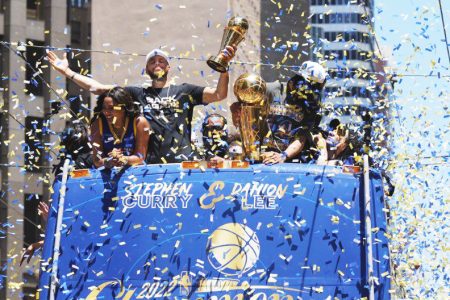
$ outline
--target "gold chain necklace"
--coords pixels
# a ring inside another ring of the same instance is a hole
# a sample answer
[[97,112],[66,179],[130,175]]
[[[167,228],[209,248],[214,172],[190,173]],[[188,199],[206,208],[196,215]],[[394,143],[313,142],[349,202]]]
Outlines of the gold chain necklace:
[[128,128],[129,120],[128,116],[127,118],[126,116],[125,125],[123,128],[123,131],[120,138],[119,139],[119,135],[116,132],[113,126],[108,122],[108,125],[113,136],[115,141],[114,140],[114,144],[119,144],[123,139],[125,135]]

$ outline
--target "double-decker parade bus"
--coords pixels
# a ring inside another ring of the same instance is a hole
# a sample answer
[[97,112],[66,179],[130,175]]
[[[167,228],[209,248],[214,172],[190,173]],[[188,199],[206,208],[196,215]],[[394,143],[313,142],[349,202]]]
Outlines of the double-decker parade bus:
[[388,244],[385,234],[386,221],[384,197],[381,174],[377,170],[369,168],[366,156],[364,167],[342,167],[287,163],[270,166],[237,161],[223,163],[187,162],[179,164],[149,165],[107,170],[80,170],[70,171],[67,162],[62,175],[55,182],[45,239],[38,294],[40,299],[202,299],[223,300],[242,299],[267,300],[322,299],[389,299],[390,273]]

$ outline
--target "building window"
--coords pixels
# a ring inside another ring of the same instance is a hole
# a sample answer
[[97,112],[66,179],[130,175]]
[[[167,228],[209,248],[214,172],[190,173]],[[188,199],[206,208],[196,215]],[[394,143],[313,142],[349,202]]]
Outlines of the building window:
[[37,242],[42,239],[41,235],[41,231],[38,227],[41,223],[40,217],[38,214],[38,203],[42,200],[42,196],[37,194],[24,194],[24,218],[23,235],[24,233],[23,245],[25,248],[29,245],[33,243]]
[[365,51],[355,50],[326,50],[328,51],[324,51],[324,53],[325,59],[332,60],[336,60],[336,59],[340,60],[344,59],[359,60],[365,60],[369,58],[371,58],[370,57],[369,53]]
[[25,169],[31,172],[35,172],[39,171],[43,163],[44,151],[43,137],[48,131],[44,123],[43,118],[28,116],[30,117],[26,117],[25,122],[26,129],[25,130],[25,143],[23,144],[24,156],[24,161]]
[[[4,131],[6,125],[7,127],[8,118],[7,118],[5,113],[1,112],[0,113],[0,136],[1,138],[4,134]],[[0,161],[2,156],[2,155],[7,152],[4,152],[4,143],[0,142]]]
[[34,41],[28,40],[27,43],[29,45],[26,49],[26,57],[27,61],[26,70],[26,86],[27,94],[32,94],[38,96],[43,96],[43,85],[42,81],[39,76],[42,74],[39,71],[42,64],[43,60],[46,55],[44,48],[37,48],[31,46],[44,46],[44,43],[39,41]]
[[72,20],[71,23],[71,43],[78,44],[82,43],[81,42],[81,22]]
[[349,32],[325,32],[324,34],[324,38],[331,42],[335,41],[344,42],[352,41],[357,42],[368,43],[370,42],[368,34],[356,31],[351,31]]
[[82,108],[81,103],[82,105],[82,98],[79,96],[81,95],[72,95],[67,98],[70,102],[70,106],[71,112],[75,113],[75,117],[79,117],[80,113],[82,113]]
[[27,9],[36,9],[38,8],[40,3],[39,2],[41,1],[35,0],[27,0]]
[[87,27],[88,32],[87,37],[88,42],[90,43],[91,39],[91,24],[89,21],[88,25],[88,29]]
[[27,0],[27,19],[43,20],[44,18],[44,0]]
[[356,5],[365,4],[366,6],[370,6],[370,1],[368,0],[311,0],[311,5],[348,5],[348,4],[352,5]]
[[347,24],[354,23],[361,24],[362,20],[362,18],[361,14],[351,13],[333,13],[331,14],[327,14],[313,15],[311,19],[313,24],[323,24],[321,23],[330,24]]
[[91,1],[87,0],[69,0],[70,6],[72,7],[81,8],[86,7],[89,3]]
[[[0,53],[0,94],[3,90],[4,85],[4,81],[8,80],[8,77],[3,74],[3,70],[2,55],[1,50]],[[0,40],[4,41],[4,36],[2,35],[0,35]]]

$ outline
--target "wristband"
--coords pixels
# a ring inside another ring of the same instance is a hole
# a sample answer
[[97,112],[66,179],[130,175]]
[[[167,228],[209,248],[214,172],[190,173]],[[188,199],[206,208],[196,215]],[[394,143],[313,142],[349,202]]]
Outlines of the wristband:
[[282,156],[283,160],[286,160],[288,157],[288,155],[286,151],[282,151],[281,154],[281,158]]

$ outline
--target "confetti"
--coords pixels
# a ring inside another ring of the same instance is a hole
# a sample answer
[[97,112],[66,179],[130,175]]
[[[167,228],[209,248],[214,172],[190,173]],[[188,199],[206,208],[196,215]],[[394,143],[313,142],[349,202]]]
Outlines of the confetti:
[[[311,56],[327,65],[333,73],[326,86],[327,101],[323,101],[323,109],[330,109],[337,117],[356,123],[362,111],[369,109],[373,130],[371,147],[361,147],[371,155],[376,167],[391,175],[396,188],[393,196],[385,200],[390,206],[382,210],[389,218],[389,227],[372,227],[373,244],[383,244],[388,237],[391,252],[382,254],[375,264],[384,267],[390,259],[395,268],[390,272],[384,272],[373,280],[382,282],[384,278],[393,278],[390,293],[399,298],[418,298],[443,299],[448,296],[448,242],[444,237],[448,236],[448,156],[449,124],[448,61],[438,4],[420,0],[407,7],[396,1],[381,0],[375,3],[371,13],[363,12],[366,7],[353,0],[343,8],[328,4],[315,13],[317,6],[300,13],[293,4],[272,0],[268,3],[274,11],[265,19],[261,19],[258,10],[241,4],[232,9],[249,16],[250,26],[245,44],[240,47],[236,61],[249,61],[231,64],[230,78],[241,73],[251,71],[285,80],[283,71],[291,68],[282,65],[296,64]],[[167,207],[157,207],[162,217],[148,223],[136,224],[129,209],[120,210],[121,198],[115,195],[114,186],[94,186],[84,183],[68,188],[86,191],[97,189],[99,200],[98,214],[109,214],[99,222],[87,218],[84,206],[67,208],[60,236],[69,235],[79,228],[96,239],[89,250],[75,247],[72,264],[63,274],[68,277],[77,277],[84,266],[106,256],[109,262],[122,257],[133,258],[130,250],[139,247],[138,242],[124,238],[125,234],[142,232],[155,243],[163,243],[168,236],[172,247],[167,253],[152,251],[132,274],[150,274],[148,278],[160,284],[171,272],[161,263],[161,259],[173,260],[182,259],[185,243],[177,235],[194,223],[206,220],[212,224],[223,218],[233,220],[239,213],[231,209],[224,214],[195,214],[186,222],[187,212],[170,214]],[[360,228],[361,222],[352,212],[358,205],[359,196],[337,198],[326,195],[328,182],[339,183],[342,174],[329,167],[315,181],[314,191],[306,189],[295,173],[283,182],[291,187],[286,197],[295,196],[300,205],[288,213],[280,211],[282,204],[275,209],[276,219],[267,221],[262,218],[252,224],[251,213],[258,217],[262,210],[247,209],[248,217],[243,223],[257,231],[260,239],[281,241],[271,250],[282,259],[282,267],[296,261],[295,249],[302,246],[301,240],[318,225],[310,220],[303,206],[315,190],[324,190],[323,194],[313,200],[319,211],[326,211],[325,223],[334,228],[323,237],[324,249],[344,255],[344,250],[350,252],[349,244],[340,245],[344,234],[342,228],[347,225]],[[35,123],[35,128],[24,135],[15,126],[2,142],[3,157],[8,161],[4,174],[6,178],[24,177],[24,187],[3,186],[2,193],[8,193],[8,215],[2,226],[8,234],[2,237],[22,247],[22,241],[15,240],[14,229],[28,223],[22,216],[16,217],[14,210],[28,211],[22,194],[43,184],[50,194],[55,193],[52,186],[53,176],[44,171],[31,175],[24,167],[17,172],[10,170],[30,157],[51,164],[58,160],[49,153],[58,149],[57,143],[45,143],[32,151],[27,148],[32,140],[40,140],[46,134],[45,125]],[[185,46],[161,39],[161,49],[170,49],[173,76],[178,83],[188,79],[202,85],[215,86],[218,76],[202,65],[209,54],[203,42],[206,37],[200,30],[208,30],[209,40],[218,39],[224,27],[214,15],[217,11],[216,4],[209,4],[209,13],[199,18],[194,6],[154,4],[142,9],[154,12],[183,9],[186,20],[177,20],[177,26],[184,30]],[[14,124],[13,116],[21,122],[36,114],[47,116],[47,107],[54,102],[43,104],[41,95],[34,95],[32,91],[40,82],[39,76],[51,69],[44,60],[33,63],[35,70],[23,65],[5,75],[11,90],[18,83],[22,84],[20,91],[12,90],[9,102],[1,103],[3,112],[11,114],[8,125]],[[132,82],[119,74],[126,64],[127,72],[141,73],[142,65],[136,62],[143,53],[136,52],[126,57],[121,49],[100,53],[103,58],[113,57],[112,61],[99,64],[92,60],[92,70],[88,69],[79,51],[70,51],[68,55],[82,75],[105,73],[117,82]],[[63,76],[56,76],[53,83],[57,96],[67,100],[70,105],[48,118],[54,122],[75,119],[86,122],[92,109],[82,97],[75,97],[65,89]],[[357,29],[346,32],[313,32],[316,25],[347,17],[354,28],[353,16],[362,19]],[[149,14],[139,29],[140,36],[150,37],[156,27],[165,24],[165,14],[158,14],[157,18]],[[194,282],[209,275],[209,261],[195,260],[185,277]],[[279,34],[277,27],[285,24],[287,16],[295,16],[310,23],[305,31],[296,27],[287,34]],[[277,274],[259,266],[245,275],[258,277],[265,282],[281,281]],[[318,272],[328,267],[309,258],[295,265],[297,269]],[[197,134],[206,111],[201,110],[192,127],[180,126],[176,130]],[[352,266],[347,264],[336,271],[344,284],[354,276]],[[3,268],[12,274],[19,254],[10,252]],[[8,281],[8,286],[15,294],[31,282],[16,282],[12,276]],[[167,200],[152,199],[152,188],[141,196],[151,204],[164,206]],[[117,42],[108,36],[98,40],[101,48],[114,48]],[[352,247],[359,248],[366,244],[361,235],[348,237]],[[210,111],[229,114],[228,104],[205,106]],[[358,143],[349,143],[355,162],[362,162]],[[226,197],[220,205],[238,206],[241,200],[234,195]],[[176,138],[171,145],[170,154],[178,154],[183,145]],[[209,236],[216,229],[203,225],[194,232]],[[131,186],[141,179],[123,176],[119,181]],[[201,170],[208,180],[218,175],[202,165]],[[268,42],[260,50],[259,32],[268,34]],[[327,287],[314,286],[307,293],[328,293]],[[155,184],[172,180],[175,173],[155,179]],[[182,181],[191,179],[191,172],[184,170],[178,178]],[[122,246],[111,258],[104,248]],[[61,294],[69,297],[70,287],[64,284],[59,287]],[[256,168],[251,175],[262,179],[266,173]],[[167,226],[163,220],[175,216],[178,223]],[[337,15],[349,7],[361,13]],[[174,115],[181,115],[189,106],[174,109]],[[92,267],[92,275],[103,276],[105,272]],[[121,225],[121,233],[111,232],[111,226]],[[44,139],[54,140],[58,137],[53,132]],[[70,27],[62,26],[63,34],[70,34]],[[161,157],[162,164],[171,160],[169,155]],[[444,2],[444,16],[448,15],[448,3]],[[69,107],[80,107],[80,112],[68,111]],[[27,59],[40,55],[26,52]],[[160,122],[169,122],[170,117],[162,116]],[[274,62],[269,54],[280,54]],[[163,143],[165,137],[153,135]],[[289,286],[288,282],[279,282],[279,286]],[[95,290],[87,280],[86,288]],[[49,268],[49,262],[43,262],[42,267]],[[170,38],[171,26],[165,34]],[[376,40],[381,46],[367,42]],[[372,66],[381,71],[372,73]],[[365,96],[376,95],[371,101]],[[393,77],[383,83],[385,76]],[[53,122],[51,129],[60,126]],[[93,142],[89,147],[101,146]],[[223,11],[228,17],[232,11]],[[107,28],[114,34],[115,28]],[[285,172],[280,168],[278,176]]]

